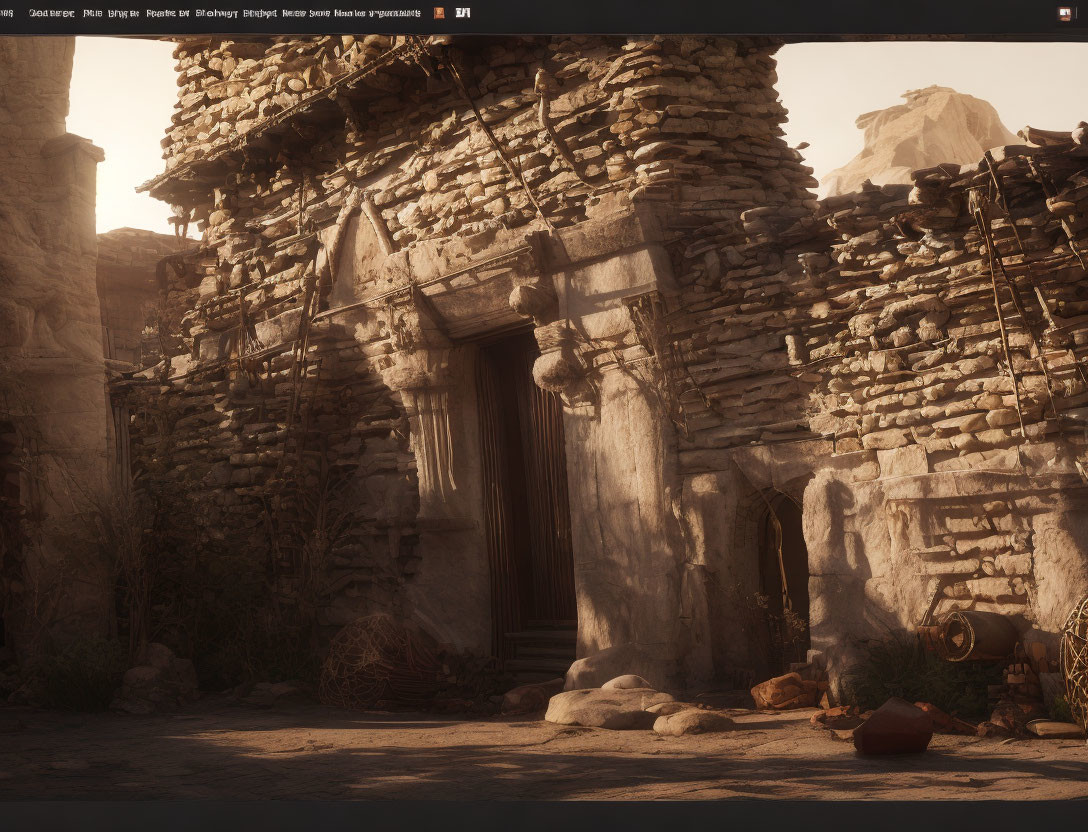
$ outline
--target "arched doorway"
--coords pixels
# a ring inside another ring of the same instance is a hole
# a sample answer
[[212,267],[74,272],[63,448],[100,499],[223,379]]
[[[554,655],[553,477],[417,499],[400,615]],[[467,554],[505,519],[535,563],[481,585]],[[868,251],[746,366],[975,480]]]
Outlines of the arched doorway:
[[768,662],[773,673],[786,673],[791,663],[804,662],[810,645],[809,628],[808,554],[802,531],[802,514],[800,506],[785,494],[775,491],[766,495],[759,527],[759,593],[764,604],[768,643]]

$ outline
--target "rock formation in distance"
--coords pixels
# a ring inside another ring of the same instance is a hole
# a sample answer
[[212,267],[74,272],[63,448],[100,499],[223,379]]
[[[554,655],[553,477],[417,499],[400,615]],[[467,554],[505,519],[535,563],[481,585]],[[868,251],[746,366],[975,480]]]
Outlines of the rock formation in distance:
[[911,182],[910,171],[946,163],[962,164],[977,161],[984,151],[997,146],[1022,143],[1004,125],[993,106],[984,100],[957,92],[950,87],[934,86],[903,93],[906,103],[860,115],[855,124],[865,131],[864,149],[846,165],[827,174],[822,181],[828,196],[858,191],[866,178],[877,185]]

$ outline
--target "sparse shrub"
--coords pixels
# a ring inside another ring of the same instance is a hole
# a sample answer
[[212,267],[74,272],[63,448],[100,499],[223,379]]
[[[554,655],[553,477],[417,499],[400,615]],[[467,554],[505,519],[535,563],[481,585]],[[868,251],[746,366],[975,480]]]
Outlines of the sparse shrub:
[[310,647],[308,629],[288,620],[284,614],[269,610],[254,609],[247,617],[234,619],[212,648],[198,654],[200,676],[207,686],[216,689],[232,687],[245,682],[301,680],[316,685],[319,669],[320,655]]
[[779,612],[772,609],[771,599],[765,594],[739,592],[747,615],[749,631],[762,641],[769,672],[775,674],[785,671],[790,662],[800,662],[805,660],[809,638],[809,622],[805,617],[790,609]]
[[989,714],[988,685],[1000,684],[1003,662],[949,662],[924,649],[916,637],[904,634],[890,634],[884,638],[867,642],[863,648],[863,656],[843,674],[843,699],[864,709],[876,709],[890,697],[897,696],[912,702],[928,702],[948,713],[962,717],[981,717]]
[[125,651],[117,641],[98,638],[82,638],[66,641],[41,654],[32,661],[28,669],[29,685],[32,700],[47,708],[89,712],[106,710],[126,671]]
[[1054,698],[1049,708],[1049,717],[1055,721],[1072,723],[1076,721],[1073,716],[1068,700],[1063,694]]

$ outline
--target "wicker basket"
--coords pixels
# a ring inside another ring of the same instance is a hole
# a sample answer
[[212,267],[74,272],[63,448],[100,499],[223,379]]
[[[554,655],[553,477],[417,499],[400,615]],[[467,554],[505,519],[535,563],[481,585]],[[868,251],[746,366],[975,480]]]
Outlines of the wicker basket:
[[1088,596],[1084,596],[1075,607],[1064,625],[1060,651],[1061,669],[1065,682],[1067,700],[1074,720],[1088,730]]

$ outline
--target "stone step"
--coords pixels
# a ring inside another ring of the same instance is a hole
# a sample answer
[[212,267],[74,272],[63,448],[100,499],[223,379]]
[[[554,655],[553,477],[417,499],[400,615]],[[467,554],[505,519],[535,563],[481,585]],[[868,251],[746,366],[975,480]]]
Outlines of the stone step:
[[572,630],[568,631],[562,630],[527,630],[516,632],[506,633],[505,637],[515,643],[546,643],[550,642],[573,645],[576,641],[576,632]]
[[574,659],[540,659],[509,659],[504,662],[504,666],[507,671],[517,675],[524,673],[549,673],[548,678],[556,678],[560,676],[564,676]]

